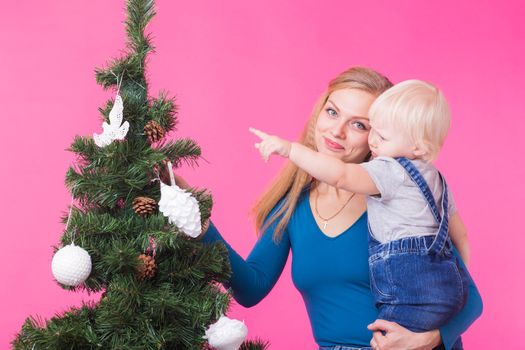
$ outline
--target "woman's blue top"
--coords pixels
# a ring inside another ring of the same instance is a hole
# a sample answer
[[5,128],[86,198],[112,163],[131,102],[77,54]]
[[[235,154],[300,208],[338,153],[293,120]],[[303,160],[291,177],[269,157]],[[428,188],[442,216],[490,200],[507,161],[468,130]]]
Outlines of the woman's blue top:
[[[231,279],[226,286],[232,289],[235,300],[246,308],[255,305],[267,295],[276,283],[286,263],[290,250],[292,251],[292,276],[294,285],[302,295],[309,317],[315,340],[319,346],[343,345],[356,347],[369,346],[372,334],[366,327],[376,319],[377,312],[369,285],[368,254],[368,232],[366,212],[350,227],[334,238],[326,236],[319,228],[314,218],[309,201],[308,190],[301,197],[280,241],[276,243],[272,238],[277,222],[270,225],[257,242],[246,260],[239,256],[224,239],[212,223],[203,238],[204,243],[223,242],[228,249],[232,272]],[[459,336],[479,317],[482,311],[482,302],[478,291],[471,279],[469,287],[469,297],[466,305],[462,311],[439,330],[446,349],[450,349]]]

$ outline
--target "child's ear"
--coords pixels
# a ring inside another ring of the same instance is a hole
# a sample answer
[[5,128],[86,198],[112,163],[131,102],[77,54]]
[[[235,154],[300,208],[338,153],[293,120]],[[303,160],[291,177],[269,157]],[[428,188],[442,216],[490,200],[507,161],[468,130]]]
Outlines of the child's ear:
[[416,158],[424,158],[424,156],[428,153],[428,149],[426,144],[423,142],[416,142],[415,147],[414,145],[413,153]]

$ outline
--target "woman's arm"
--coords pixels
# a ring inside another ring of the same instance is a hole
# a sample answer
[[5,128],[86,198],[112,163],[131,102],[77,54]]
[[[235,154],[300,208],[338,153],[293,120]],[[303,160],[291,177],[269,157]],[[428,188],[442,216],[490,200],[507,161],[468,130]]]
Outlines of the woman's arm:
[[246,260],[243,259],[223,238],[212,222],[202,239],[203,243],[209,243],[220,242],[224,243],[228,250],[232,273],[229,283],[225,284],[225,288],[231,288],[233,292],[233,296],[237,302],[245,307],[250,307],[255,305],[259,302],[268,294],[275,284],[280,276],[285,265],[289,254],[290,246],[288,233],[285,231],[280,242],[276,244],[272,238],[276,224],[275,222],[267,229],[257,242]]
[[461,311],[446,324],[440,328],[441,339],[446,349],[451,349],[453,345],[457,340],[481,314],[483,309],[483,304],[479,292],[461,258],[456,249],[454,247],[453,251],[461,265],[468,275],[470,283],[468,287],[469,291],[468,298],[466,304]]
[[[250,307],[255,305],[259,302],[268,294],[275,284],[279,277],[286,263],[290,248],[289,236],[286,230],[283,233],[280,243],[275,243],[272,239],[277,222],[272,223],[255,245],[246,261],[230,246],[211,222],[208,220],[203,226],[202,242],[208,244],[220,242],[224,244],[228,250],[230,263],[232,272],[229,283],[224,284],[226,288],[231,288],[233,292],[234,297],[238,303],[246,307]],[[184,179],[176,174],[174,174],[176,184],[183,189],[187,189],[191,187]],[[169,183],[169,171],[164,165],[160,170],[160,177],[163,182]],[[277,210],[275,209],[270,212],[269,217]],[[279,203],[276,208],[281,204]]]
[[462,259],[464,264],[467,266],[469,265],[470,257],[470,247],[466,228],[457,211],[449,219],[449,234],[453,243]]
[[[396,323],[383,320],[377,320],[368,327],[370,330],[374,331],[373,341],[383,350],[410,349],[416,349],[420,350],[431,349],[441,343],[444,345],[445,349],[450,350],[454,344],[460,337],[481,314],[483,309],[482,300],[478,290],[469,274],[469,295],[466,304],[460,312],[456,315],[446,324],[439,329],[427,332],[419,333],[412,332]],[[455,247],[453,251],[463,268],[468,272]],[[384,336],[382,332],[387,332],[388,336]]]

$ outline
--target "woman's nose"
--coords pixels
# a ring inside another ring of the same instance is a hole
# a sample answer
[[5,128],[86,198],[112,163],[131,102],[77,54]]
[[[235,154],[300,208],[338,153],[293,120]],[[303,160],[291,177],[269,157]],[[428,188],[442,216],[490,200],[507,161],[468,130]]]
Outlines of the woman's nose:
[[338,138],[343,139],[346,137],[345,132],[345,126],[346,124],[342,122],[340,122],[332,128],[331,132],[333,136]]

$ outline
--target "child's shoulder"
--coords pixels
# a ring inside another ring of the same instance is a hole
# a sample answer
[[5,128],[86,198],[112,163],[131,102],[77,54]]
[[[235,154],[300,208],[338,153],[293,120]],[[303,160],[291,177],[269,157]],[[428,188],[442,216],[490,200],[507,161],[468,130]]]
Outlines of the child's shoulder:
[[385,156],[379,156],[367,162],[361,164],[366,167],[372,167],[376,168],[385,169],[385,171],[390,171],[393,169],[401,169],[403,168],[396,159],[391,157]]
[[385,156],[379,156],[369,161],[369,163],[374,162],[379,162],[394,163],[398,163],[396,159],[391,157]]
[[[392,170],[402,171],[405,172],[404,167],[397,158],[390,157],[384,156],[379,156],[368,162],[362,164],[371,164],[374,166]],[[426,161],[417,159],[410,160],[410,162],[417,168],[420,173],[439,173],[438,169],[431,163]]]
[[397,160],[391,157],[380,156],[375,158],[370,161],[361,164],[369,174],[376,184],[376,186],[378,182],[384,181],[388,178],[390,183],[403,183],[405,180],[405,171],[401,165],[397,161]]
[[414,165],[425,178],[426,173],[427,174],[431,174],[434,176],[439,176],[439,171],[435,166],[433,163],[424,161],[422,160],[417,159],[415,160],[411,160]]

